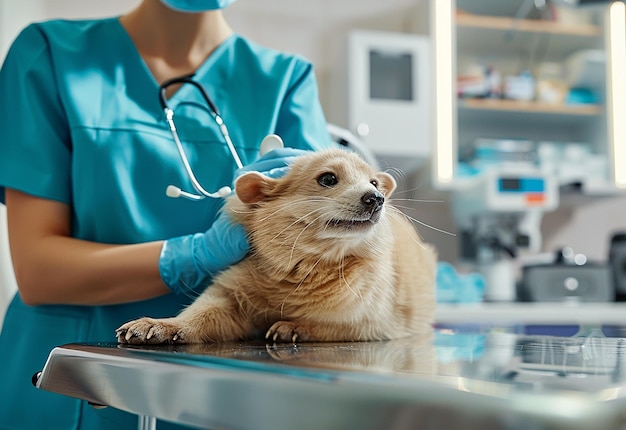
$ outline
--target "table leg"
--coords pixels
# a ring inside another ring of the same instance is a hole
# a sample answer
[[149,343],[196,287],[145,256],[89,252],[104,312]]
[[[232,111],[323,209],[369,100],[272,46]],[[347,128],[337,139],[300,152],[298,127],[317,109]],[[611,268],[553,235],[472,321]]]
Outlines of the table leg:
[[154,417],[140,415],[139,417],[138,426],[138,430],[156,430],[156,418]]

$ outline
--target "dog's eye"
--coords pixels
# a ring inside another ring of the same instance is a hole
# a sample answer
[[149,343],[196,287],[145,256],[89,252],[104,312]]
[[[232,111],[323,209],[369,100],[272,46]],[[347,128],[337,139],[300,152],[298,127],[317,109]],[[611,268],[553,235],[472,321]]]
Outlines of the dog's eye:
[[379,183],[376,179],[372,180],[370,182],[374,187],[378,189]]
[[330,188],[331,187],[332,187],[338,183],[338,179],[334,174],[330,173],[324,173],[318,177],[317,181],[321,186]]

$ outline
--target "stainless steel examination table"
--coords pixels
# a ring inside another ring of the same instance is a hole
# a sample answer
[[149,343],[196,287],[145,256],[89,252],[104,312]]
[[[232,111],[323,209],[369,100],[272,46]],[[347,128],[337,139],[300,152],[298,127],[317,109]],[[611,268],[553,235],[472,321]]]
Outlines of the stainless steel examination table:
[[36,382],[38,388],[129,411],[140,416],[140,428],[153,428],[156,418],[198,427],[241,430],[426,429],[592,429],[596,430],[626,428],[626,351],[623,328],[591,329],[569,336],[530,334],[522,327],[448,327],[437,327],[432,334],[414,338],[384,342],[267,345],[255,342],[207,345],[131,346],[111,344],[69,344],[53,349]]

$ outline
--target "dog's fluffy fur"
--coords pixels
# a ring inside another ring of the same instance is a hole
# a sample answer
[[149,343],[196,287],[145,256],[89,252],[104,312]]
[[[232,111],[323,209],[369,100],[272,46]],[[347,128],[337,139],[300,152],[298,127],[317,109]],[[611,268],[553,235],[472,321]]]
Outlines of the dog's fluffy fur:
[[255,172],[245,174],[235,182],[236,195],[228,199],[226,208],[248,231],[252,250],[244,260],[221,273],[199,297],[176,317],[164,319],[142,318],[122,325],[116,332],[120,343],[188,343],[215,342],[246,339],[259,332],[271,341],[282,342],[309,341],[357,341],[393,339],[429,330],[435,307],[434,293],[436,260],[435,250],[422,242],[413,226],[400,211],[390,205],[388,199],[397,185],[393,177],[384,172],[376,172],[356,154],[338,149],[298,157],[284,177],[274,179]]

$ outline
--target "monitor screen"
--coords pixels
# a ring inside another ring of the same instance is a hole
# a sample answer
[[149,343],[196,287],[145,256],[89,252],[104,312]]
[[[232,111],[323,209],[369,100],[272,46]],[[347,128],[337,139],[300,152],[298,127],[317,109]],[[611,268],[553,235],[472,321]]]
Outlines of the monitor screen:
[[369,50],[369,73],[370,99],[395,100],[401,100],[412,101],[414,98],[413,85],[413,73],[412,54],[408,53],[391,53],[376,49]]

